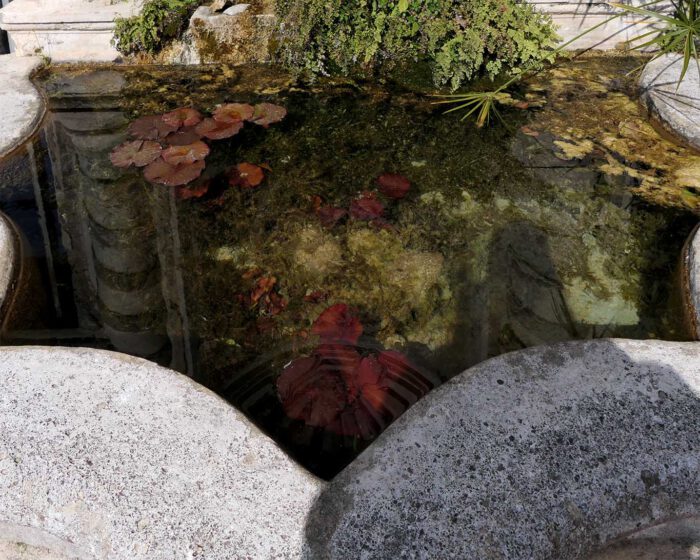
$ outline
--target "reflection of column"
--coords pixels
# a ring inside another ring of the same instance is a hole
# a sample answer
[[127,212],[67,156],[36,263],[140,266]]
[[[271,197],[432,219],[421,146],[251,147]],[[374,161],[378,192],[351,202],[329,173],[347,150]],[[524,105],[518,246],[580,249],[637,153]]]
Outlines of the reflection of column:
[[65,152],[63,158],[70,154],[76,164],[69,176],[63,175],[61,199],[57,201],[63,218],[73,215],[63,223],[66,236],[79,242],[71,244],[71,259],[76,287],[82,306],[102,329],[116,349],[138,355],[151,356],[163,350],[167,343],[154,229],[145,186],[141,178],[134,173],[122,174],[111,165],[108,154],[114,146],[122,141],[124,118],[120,113],[96,112],[61,112],[55,114],[54,122],[59,125],[56,130],[58,143]]
[[155,189],[142,179],[140,171],[132,170],[125,172],[114,167],[109,160],[110,151],[125,139],[126,117],[118,110],[118,95],[124,83],[122,74],[110,71],[96,71],[73,77],[59,77],[57,89],[48,88],[54,110],[48,134],[53,167],[56,175],[57,203],[63,224],[64,243],[68,249],[81,325],[101,331],[116,349],[132,354],[151,357],[188,373],[193,372],[182,284],[179,275],[179,247],[173,221],[177,218],[167,189]]

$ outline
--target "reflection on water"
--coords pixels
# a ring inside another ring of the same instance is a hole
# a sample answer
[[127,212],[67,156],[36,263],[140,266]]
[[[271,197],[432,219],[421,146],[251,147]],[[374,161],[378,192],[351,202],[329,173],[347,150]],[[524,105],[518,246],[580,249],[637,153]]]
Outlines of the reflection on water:
[[[287,87],[273,94],[240,79],[235,87],[212,87],[211,78],[189,79],[185,100],[173,95],[182,87],[183,73],[160,73],[147,94],[143,75],[113,70],[79,70],[49,75],[44,80],[52,108],[50,119],[24,159],[1,163],[0,207],[24,228],[34,255],[43,259],[43,279],[49,303],[39,325],[21,325],[5,335],[5,343],[54,343],[109,348],[152,359],[192,376],[230,399],[316,473],[332,476],[411,403],[443,380],[488,357],[519,348],[561,340],[607,337],[685,339],[673,275],[681,246],[695,220],[691,213],[648,205],[594,165],[589,152],[571,160],[556,155],[557,138],[548,133],[498,128],[480,132],[434,110],[425,99],[407,94],[338,88],[313,92]],[[143,99],[143,114],[192,103],[206,112],[222,101],[273,102],[286,106],[290,115],[276,128],[247,130],[213,148],[206,164],[213,174],[245,161],[270,166],[266,181],[256,190],[220,187],[201,199],[178,200],[169,188],[147,184],[140,173],[117,170],[109,161],[109,152],[126,138],[126,124],[140,113],[138,100]],[[363,191],[376,190],[376,178],[386,172],[404,174],[412,183],[406,198],[386,201],[385,224],[343,216],[338,222],[319,219],[318,205],[347,209]],[[329,348],[316,326],[320,316],[337,305],[346,305],[360,326],[356,337]],[[262,305],[250,296],[261,284],[284,305]],[[513,126],[527,116],[518,111],[508,116]]]

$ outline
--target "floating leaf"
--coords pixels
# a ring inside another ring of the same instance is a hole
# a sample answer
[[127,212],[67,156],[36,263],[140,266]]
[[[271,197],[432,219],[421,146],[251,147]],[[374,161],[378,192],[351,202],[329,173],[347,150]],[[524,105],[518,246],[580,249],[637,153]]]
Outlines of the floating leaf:
[[303,298],[305,302],[309,303],[313,303],[315,304],[323,302],[327,300],[329,296],[328,292],[324,292],[319,290],[315,290],[317,291],[312,291],[306,294]]
[[285,118],[287,114],[287,110],[281,106],[268,103],[262,103],[255,106],[253,115],[250,120],[254,123],[262,126],[267,129],[271,123],[272,124],[279,122]]
[[363,331],[363,327],[358,317],[346,304],[340,303],[332,306],[323,311],[314,323],[311,330],[312,334],[319,336],[323,342],[344,342],[352,344],[356,344]]
[[210,147],[205,143],[199,140],[191,144],[180,146],[171,146],[162,152],[162,157],[164,161],[172,165],[179,165],[203,160],[210,154]]
[[195,131],[195,127],[186,127],[165,137],[164,142],[171,146],[182,146],[192,144],[202,139],[202,135],[201,135]]
[[179,200],[186,200],[194,198],[200,198],[206,194],[209,190],[210,182],[209,181],[205,181],[200,184],[196,186],[192,187],[175,187],[174,192],[175,198]]
[[261,184],[265,177],[263,169],[259,166],[249,163],[240,163],[229,171],[229,185],[233,187],[237,186],[243,189],[248,189],[253,188]]
[[229,123],[236,123],[241,121],[250,120],[254,114],[254,107],[248,104],[232,103],[218,106],[213,114],[213,119],[218,122]]
[[263,296],[271,291],[277,282],[277,279],[273,276],[265,276],[258,279],[255,286],[251,292],[250,299],[252,304],[256,304],[260,299]]
[[178,127],[170,125],[163,120],[161,115],[150,116],[142,117],[132,122],[128,128],[128,133],[134,137],[143,140],[162,140],[170,134],[176,131]]
[[150,164],[158,158],[162,151],[162,146],[157,142],[151,141],[135,140],[137,141],[126,142],[116,147],[110,154],[110,160],[114,166],[122,168],[127,168],[133,165],[137,167],[143,167]]
[[211,118],[207,118],[195,127],[195,131],[202,136],[214,140],[219,140],[229,138],[239,133],[244,125],[241,121],[230,123],[218,122]]
[[402,175],[398,174],[384,173],[378,177],[377,182],[380,192],[386,196],[393,199],[400,199],[405,197],[409,190],[411,185],[410,181]]
[[200,123],[203,117],[200,112],[192,108],[180,108],[161,116],[164,122],[169,125],[177,128],[194,126]]
[[376,197],[375,193],[365,191],[359,198],[352,201],[350,207],[350,213],[353,218],[361,220],[374,220],[382,217],[384,210],[384,205]]
[[150,182],[167,186],[180,186],[185,185],[193,181],[199,177],[203,171],[205,167],[204,161],[198,161],[193,163],[176,165],[171,165],[160,158],[144,169],[144,177]]

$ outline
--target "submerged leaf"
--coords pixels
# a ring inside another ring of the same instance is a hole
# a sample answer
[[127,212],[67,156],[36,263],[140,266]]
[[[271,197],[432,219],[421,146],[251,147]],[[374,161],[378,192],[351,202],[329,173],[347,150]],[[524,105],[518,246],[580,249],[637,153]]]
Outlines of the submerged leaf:
[[316,214],[324,227],[329,228],[333,228],[347,213],[346,209],[330,206],[321,206],[316,210]]
[[218,106],[213,114],[213,119],[218,122],[227,123],[234,123],[251,119],[254,114],[254,107],[248,104],[232,103]]
[[170,125],[163,120],[160,115],[142,117],[132,122],[128,128],[128,133],[134,137],[143,140],[162,140],[170,134],[176,131],[178,127]]
[[351,310],[347,304],[341,303],[332,306],[323,311],[314,323],[311,330],[312,334],[319,336],[323,342],[344,342],[352,344],[356,344],[363,331],[363,327],[355,312]]
[[122,168],[127,168],[133,165],[137,167],[143,167],[155,161],[160,155],[162,151],[162,146],[157,142],[151,141],[135,140],[137,141],[126,142],[116,147],[110,154],[110,160],[114,166]]
[[172,165],[159,158],[144,169],[144,177],[150,182],[167,186],[181,186],[190,183],[199,177],[205,168],[205,163],[202,161],[186,164]]
[[273,124],[279,122],[285,118],[287,114],[287,110],[281,106],[268,103],[262,103],[255,106],[254,113],[250,121],[261,126],[268,128],[270,124]]
[[244,125],[241,121],[230,123],[218,122],[211,118],[207,118],[195,127],[195,131],[202,136],[214,140],[219,140],[229,138],[239,133]]
[[365,191],[359,198],[352,201],[350,207],[350,213],[353,218],[361,220],[366,220],[371,221],[382,217],[384,210],[384,205],[376,197],[375,193]]
[[174,194],[176,199],[181,200],[186,200],[194,198],[200,198],[206,194],[209,190],[210,182],[209,181],[205,181],[200,184],[196,186],[192,187],[186,187],[182,186],[174,188]]
[[377,178],[377,182],[380,192],[389,198],[398,199],[404,198],[410,189],[411,184],[409,180],[402,175],[398,174],[384,173]]
[[180,146],[172,146],[162,152],[162,156],[163,160],[172,165],[178,165],[188,163],[193,163],[197,161],[204,160],[210,152],[209,146],[205,143],[199,140],[191,144]]
[[192,108],[180,108],[163,115],[162,118],[165,123],[178,129],[184,126],[185,127],[195,126],[201,122],[203,117],[200,112]]
[[256,187],[262,183],[265,177],[263,169],[257,165],[249,163],[240,163],[229,171],[229,185],[233,187],[237,186],[243,189],[248,189]]

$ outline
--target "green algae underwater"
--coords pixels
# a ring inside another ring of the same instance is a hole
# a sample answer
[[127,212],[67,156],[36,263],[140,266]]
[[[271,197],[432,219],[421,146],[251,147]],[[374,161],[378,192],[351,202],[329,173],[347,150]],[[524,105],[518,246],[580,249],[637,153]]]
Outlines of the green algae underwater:
[[[123,249],[150,246],[155,264],[137,273],[102,259],[96,283],[81,279],[78,253],[67,249],[78,306],[87,306],[93,324],[121,332],[149,332],[165,340],[148,357],[186,372],[239,407],[311,471],[329,479],[419,397],[461,371],[494,355],[543,343],[599,337],[688,339],[677,283],[679,254],[700,210],[700,155],[658,134],[635,101],[632,71],[641,58],[604,56],[575,59],[530,81],[517,93],[524,103],[505,112],[506,125],[478,129],[435,106],[426,92],[406,83],[375,84],[328,80],[311,85],[296,82],[270,68],[58,67],[36,77],[50,102],[53,133],[79,171],[64,174],[63,183],[83,192],[91,231]],[[212,142],[203,176],[186,192],[146,181],[141,170],[113,168],[108,155],[125,139],[128,122],[187,106],[211,114],[220,103],[272,103],[287,109],[285,119],[266,128],[248,124],[234,137]],[[138,295],[146,284],[154,301],[131,314],[115,310],[101,294],[104,286]],[[64,234],[74,238],[77,197],[55,195]],[[231,168],[242,163],[260,166],[265,180],[254,186],[227,181]],[[314,376],[293,414],[283,401],[291,389],[279,379],[287,371],[291,380]],[[318,321],[328,312],[355,335],[327,341]],[[379,178],[388,174],[404,177],[411,183],[404,197],[385,196]],[[96,125],[83,137],[65,124],[65,117],[80,113]],[[362,200],[380,204],[381,212],[364,217],[351,209]],[[339,419],[350,407],[357,418],[339,429]],[[98,345],[139,353],[103,338]],[[122,212],[131,216],[124,224],[111,219]],[[350,381],[344,363],[360,372]],[[334,342],[330,358],[318,349]],[[320,208],[339,210],[330,221]]]

